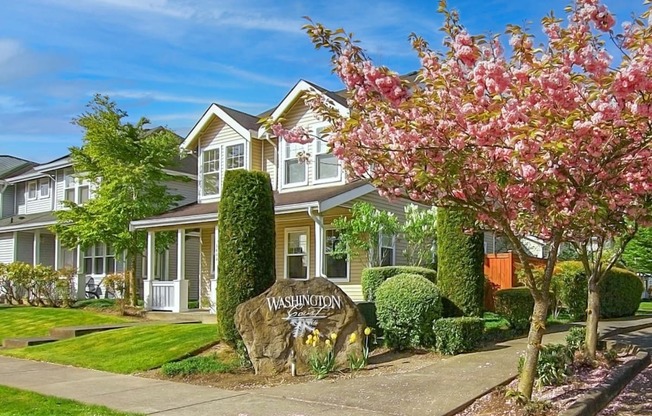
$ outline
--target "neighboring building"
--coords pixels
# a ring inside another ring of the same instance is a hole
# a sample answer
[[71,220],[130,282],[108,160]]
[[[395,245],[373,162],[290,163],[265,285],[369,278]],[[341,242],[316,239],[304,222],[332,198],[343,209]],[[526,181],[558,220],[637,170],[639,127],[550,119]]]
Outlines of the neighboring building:
[[[123,256],[104,244],[100,244],[83,250],[79,247],[71,249],[62,246],[54,233],[49,228],[56,223],[54,212],[65,208],[62,201],[67,200],[82,204],[93,196],[93,187],[82,177],[74,175],[71,158],[67,155],[52,161],[38,165],[31,163],[7,175],[3,175],[0,170],[0,191],[2,191],[2,215],[0,219],[0,263],[23,262],[35,265],[42,264],[57,269],[68,267],[76,269],[79,277],[77,287],[78,295],[84,296],[84,288],[91,282],[98,285],[107,274],[123,271],[124,267]],[[196,202],[196,158],[191,156],[182,160],[178,166],[168,171],[172,175],[188,177],[189,181],[171,181],[168,185],[170,191],[183,196],[181,205]],[[2,168],[4,157],[0,157],[0,169]],[[198,270],[193,280],[198,281]],[[188,270],[189,276],[192,276],[192,270]]]
[[[320,121],[304,102],[307,92],[324,94],[341,113],[347,113],[346,100],[341,96],[304,81],[299,81],[276,108],[259,116],[251,115],[216,104],[211,104],[180,146],[198,156],[198,202],[155,217],[133,222],[133,229],[147,229],[149,239],[147,276],[156,275],[156,270],[163,266],[154,252],[156,233],[164,231],[176,231],[179,243],[175,249],[181,261],[169,266],[172,281],[146,280],[144,286],[145,305],[147,309],[179,311],[187,310],[187,292],[192,284],[183,273],[187,268],[189,250],[183,244],[187,235],[199,235],[200,249],[200,274],[199,295],[202,307],[213,307],[216,282],[217,259],[216,236],[217,215],[224,173],[231,169],[261,170],[269,173],[274,191],[276,218],[276,267],[277,279],[292,279],[303,280],[321,276],[335,282],[354,300],[362,300],[360,277],[362,269],[368,265],[357,259],[335,259],[329,254],[338,237],[331,224],[335,218],[349,214],[351,205],[358,201],[367,201],[382,210],[393,212],[402,220],[405,206],[411,202],[400,198],[392,202],[378,195],[374,187],[361,181],[348,182],[339,162],[324,143],[319,141],[304,145],[287,143],[259,125],[260,116],[269,116],[275,119],[284,118],[284,127],[302,126],[317,136],[327,124]],[[380,236],[386,264],[406,264],[403,255],[404,243],[392,236]],[[306,163],[296,156],[302,152],[310,159]]]

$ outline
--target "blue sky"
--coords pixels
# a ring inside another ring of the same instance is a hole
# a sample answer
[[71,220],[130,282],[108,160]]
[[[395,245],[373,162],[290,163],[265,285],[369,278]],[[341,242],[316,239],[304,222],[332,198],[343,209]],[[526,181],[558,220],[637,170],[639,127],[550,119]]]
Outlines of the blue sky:
[[[68,147],[81,144],[82,132],[69,121],[84,111],[85,105],[95,93],[107,94],[134,118],[146,116],[156,125],[166,125],[184,136],[213,101],[254,115],[276,105],[299,79],[306,79],[331,89],[341,89],[341,84],[330,72],[327,52],[315,50],[301,29],[306,15],[333,28],[342,27],[355,33],[374,60],[402,73],[417,69],[418,62],[406,38],[413,31],[428,39],[434,48],[442,43],[438,29],[442,21],[436,13],[437,1],[344,1],[164,0],[0,0],[0,154],[10,154],[43,163],[67,153]],[[569,0],[536,1],[530,0],[449,0],[449,6],[459,10],[463,22],[472,33],[501,33],[507,23],[529,23],[536,29],[541,17],[553,8],[559,16]],[[608,0],[607,4],[620,21],[630,20],[631,11],[642,12],[641,0]]]

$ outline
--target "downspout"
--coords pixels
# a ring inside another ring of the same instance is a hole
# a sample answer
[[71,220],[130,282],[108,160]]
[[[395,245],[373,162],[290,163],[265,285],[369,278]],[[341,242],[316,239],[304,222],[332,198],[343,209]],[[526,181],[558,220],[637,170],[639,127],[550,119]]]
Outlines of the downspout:
[[[279,173],[278,160],[278,147],[270,138],[269,133],[265,133],[265,140],[271,144],[274,149],[274,162],[273,160],[275,171],[273,187],[274,190],[278,190],[278,177]],[[310,212],[310,208],[309,211],[309,215],[311,215]]]

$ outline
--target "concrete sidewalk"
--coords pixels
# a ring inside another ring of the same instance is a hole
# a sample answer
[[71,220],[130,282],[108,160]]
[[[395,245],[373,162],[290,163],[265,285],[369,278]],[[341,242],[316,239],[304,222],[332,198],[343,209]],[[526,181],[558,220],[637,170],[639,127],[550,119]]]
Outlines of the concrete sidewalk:
[[[207,387],[122,375],[0,356],[0,384],[95,404],[105,405],[118,410],[170,416],[175,415],[252,415],[268,416],[277,415],[351,415],[447,415],[492,388],[515,376],[518,358],[525,348],[527,340],[519,339],[497,344],[489,350],[447,358],[413,372],[346,379],[315,381],[302,384],[281,386],[236,392]],[[652,326],[652,316],[625,320],[601,322],[601,333],[610,335]],[[564,342],[565,331],[545,335],[544,342]]]

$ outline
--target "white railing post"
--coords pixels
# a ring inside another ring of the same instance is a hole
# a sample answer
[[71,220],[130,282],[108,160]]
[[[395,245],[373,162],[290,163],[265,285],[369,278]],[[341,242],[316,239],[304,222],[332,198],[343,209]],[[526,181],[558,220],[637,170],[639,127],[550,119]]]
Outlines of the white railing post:
[[175,300],[173,308],[173,312],[184,312],[188,310],[188,282],[185,278],[185,229],[178,229],[177,234],[177,268],[176,279],[174,282],[174,292]]
[[155,231],[148,231],[147,238],[147,260],[146,275],[143,281],[143,301],[145,310],[152,310],[152,305],[153,301],[152,296],[152,286],[154,278],[155,268],[155,256],[156,252],[155,243]]

